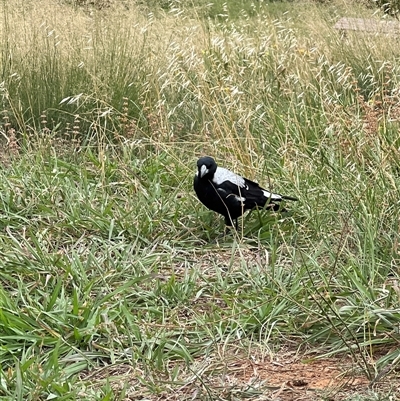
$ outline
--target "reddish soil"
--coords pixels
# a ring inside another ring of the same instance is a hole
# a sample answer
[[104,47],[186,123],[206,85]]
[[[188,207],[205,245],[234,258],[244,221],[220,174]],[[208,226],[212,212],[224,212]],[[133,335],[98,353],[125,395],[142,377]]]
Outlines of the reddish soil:
[[331,358],[326,360],[315,360],[307,362],[295,361],[267,362],[269,361],[258,362],[244,361],[231,370],[236,370],[235,375],[241,382],[250,382],[252,378],[258,377],[260,381],[264,381],[266,389],[270,390],[270,400],[274,399],[283,401],[296,400],[318,400],[323,395],[324,399],[329,399],[334,400],[341,399],[339,393],[346,392],[344,393],[352,392],[363,393],[367,391],[369,382],[360,370],[350,366],[348,361]]
[[[163,384],[164,389],[160,392],[155,393],[147,386],[144,372],[138,367],[123,364],[105,366],[82,375],[82,379],[86,380],[96,387],[96,382],[101,386],[105,380],[110,382],[116,394],[125,387],[125,400],[172,401],[179,401],[209,399],[223,400],[276,401],[334,401],[378,399],[396,401],[400,400],[400,381],[396,372],[384,377],[370,389],[369,382],[360,368],[353,364],[349,358],[316,359],[302,362],[297,355],[287,352],[279,355],[273,354],[273,361],[234,355],[196,360],[197,373],[193,375],[194,366],[188,371],[182,366],[182,374],[177,381],[170,381],[168,377],[159,376],[154,383],[158,380]],[[384,398],[376,398],[378,393]]]

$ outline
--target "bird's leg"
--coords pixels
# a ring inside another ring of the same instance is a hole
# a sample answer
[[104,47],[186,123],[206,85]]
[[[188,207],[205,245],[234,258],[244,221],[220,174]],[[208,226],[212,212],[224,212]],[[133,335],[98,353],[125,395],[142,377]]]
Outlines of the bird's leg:
[[[224,236],[230,232],[230,228],[231,230],[233,227],[233,220],[229,217],[231,216],[226,216],[225,219],[225,225],[224,232]],[[237,220],[234,221],[236,222],[235,224],[236,230],[237,228]]]
[[223,233],[220,233],[215,239],[216,242],[218,242],[218,240],[225,240],[227,235],[231,234],[232,233],[231,230],[233,229],[232,225],[226,225],[225,224]]
[[223,236],[225,237],[229,232],[229,226],[225,225],[224,227],[224,231]]

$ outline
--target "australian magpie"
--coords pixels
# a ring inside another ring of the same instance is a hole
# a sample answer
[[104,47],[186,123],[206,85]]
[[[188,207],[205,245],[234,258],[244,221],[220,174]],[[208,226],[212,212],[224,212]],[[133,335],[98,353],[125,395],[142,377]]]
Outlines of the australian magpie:
[[294,201],[298,200],[297,198],[271,193],[262,188],[258,184],[217,165],[214,159],[208,156],[203,156],[197,162],[197,166],[198,170],[194,178],[194,189],[200,201],[208,208],[224,216],[226,226],[232,226],[234,221],[237,229],[237,219],[247,210],[257,207],[261,208],[266,207],[273,210],[280,210],[280,201],[285,200],[290,200]]

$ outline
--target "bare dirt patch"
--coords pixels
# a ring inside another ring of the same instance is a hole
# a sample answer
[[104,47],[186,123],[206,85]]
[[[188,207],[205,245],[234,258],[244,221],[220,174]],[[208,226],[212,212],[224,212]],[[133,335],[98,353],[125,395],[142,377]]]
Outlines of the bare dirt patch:
[[[164,373],[157,377],[145,375],[145,370],[125,364],[104,367],[82,376],[82,381],[90,380],[95,387],[105,380],[109,381],[117,393],[125,386],[125,400],[167,400],[240,400],[244,399],[256,401],[318,401],[371,400],[375,399],[396,401],[400,399],[400,384],[397,376],[387,377],[381,381],[371,390],[367,379],[348,357],[323,359],[316,359],[304,362],[298,357],[287,358],[287,353],[275,356],[269,361],[245,357],[231,356],[224,360],[217,361],[213,358],[198,358],[190,367],[185,367],[179,363],[171,363],[171,370],[181,368],[181,375],[173,380]],[[375,398],[376,394],[391,394],[389,398]],[[159,388],[157,395],[153,392],[155,388]]]
[[[241,368],[242,370],[242,382],[248,382],[256,377],[265,384],[263,397],[268,394],[271,399],[282,400],[304,400],[331,399],[331,400],[342,399],[341,393],[348,391],[352,392],[357,391],[364,392],[368,389],[369,381],[347,360],[333,358],[309,361],[304,363],[299,360],[291,360],[285,361],[284,358],[274,358],[274,361],[243,361]],[[237,370],[236,374],[238,377],[239,373]]]

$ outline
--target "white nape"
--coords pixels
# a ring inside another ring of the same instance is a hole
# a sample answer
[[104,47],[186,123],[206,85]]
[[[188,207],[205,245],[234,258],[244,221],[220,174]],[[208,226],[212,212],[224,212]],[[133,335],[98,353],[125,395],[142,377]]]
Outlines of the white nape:
[[234,173],[229,170],[222,167],[217,167],[217,169],[215,173],[213,178],[213,182],[217,185],[219,185],[226,181],[229,181],[235,185],[236,185],[241,188],[242,188],[246,187],[244,178]]

